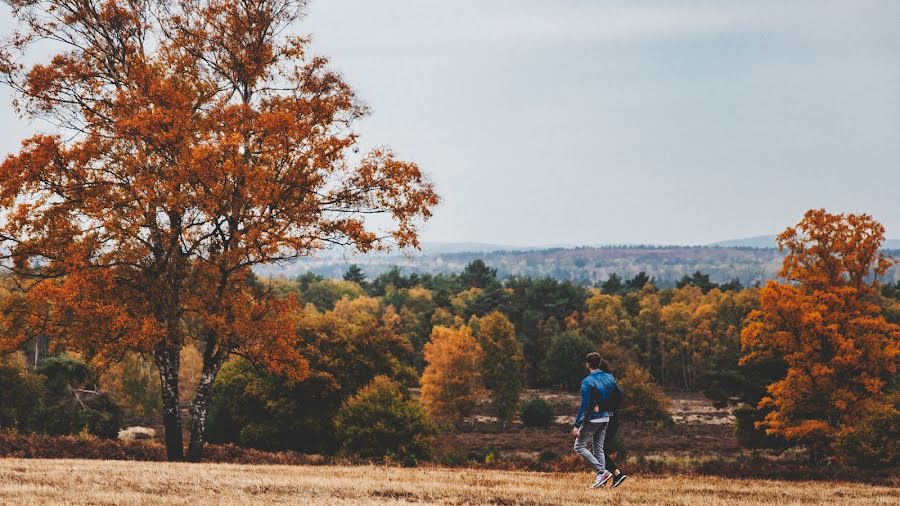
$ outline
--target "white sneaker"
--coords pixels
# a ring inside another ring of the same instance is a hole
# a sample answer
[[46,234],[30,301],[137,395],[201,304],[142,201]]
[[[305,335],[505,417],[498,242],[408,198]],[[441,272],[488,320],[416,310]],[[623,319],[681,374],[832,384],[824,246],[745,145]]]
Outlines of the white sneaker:
[[598,473],[596,478],[592,485],[588,488],[592,489],[602,487],[611,477],[612,479],[613,474],[607,470],[602,473]]

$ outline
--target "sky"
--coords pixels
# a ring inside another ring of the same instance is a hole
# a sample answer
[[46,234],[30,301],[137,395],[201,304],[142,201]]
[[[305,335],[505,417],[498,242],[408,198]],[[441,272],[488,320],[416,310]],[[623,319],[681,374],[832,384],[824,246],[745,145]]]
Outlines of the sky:
[[[720,240],[776,233],[797,222],[806,209],[822,207],[835,212],[867,212],[884,224],[890,237],[900,237],[900,33],[900,4],[894,0],[732,0],[377,0],[313,0],[297,32],[312,34],[314,53],[327,56],[374,112],[358,126],[364,146],[389,145],[404,158],[418,162],[435,183],[443,201],[423,230],[423,241],[480,242],[519,246],[618,244],[703,244]],[[0,91],[0,155],[16,150],[20,140],[39,127],[15,116],[7,89]],[[0,31],[7,34],[12,26],[5,6],[0,5]]]

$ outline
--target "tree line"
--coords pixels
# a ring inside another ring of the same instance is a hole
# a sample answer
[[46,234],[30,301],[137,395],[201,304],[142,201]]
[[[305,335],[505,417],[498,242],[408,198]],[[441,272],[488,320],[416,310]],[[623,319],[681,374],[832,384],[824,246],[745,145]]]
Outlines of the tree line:
[[[261,367],[250,357],[236,357],[225,363],[210,392],[209,440],[267,449],[330,453],[342,450],[381,457],[407,447],[398,457],[426,457],[428,436],[438,426],[459,428],[472,413],[481,395],[489,397],[492,412],[502,424],[515,420],[524,388],[576,390],[584,373],[581,360],[587,352],[598,350],[610,360],[628,396],[623,415],[637,422],[665,423],[669,416],[660,387],[703,392],[719,405],[736,404],[736,433],[740,443],[751,448],[805,445],[818,456],[840,453],[856,462],[874,462],[860,446],[888,451],[876,457],[883,466],[896,461],[896,448],[874,444],[897,424],[897,367],[900,314],[900,286],[878,284],[877,275],[893,262],[878,251],[878,225],[870,220],[811,210],[801,223],[780,236],[787,253],[781,281],[758,287],[711,283],[701,272],[684,278],[678,287],[660,289],[643,273],[626,280],[614,276],[595,287],[547,278],[516,277],[500,280],[493,268],[476,259],[457,275],[402,274],[397,268],[370,280],[360,268],[352,265],[341,279],[324,279],[311,273],[294,279],[253,279],[249,282],[282,298],[296,298],[296,350],[308,366],[302,378]],[[151,418],[160,414],[159,381],[152,362],[130,352],[122,360],[103,366],[99,384],[130,418]],[[196,383],[204,372],[199,349],[187,347],[182,353],[183,384]],[[360,423],[366,416],[388,417],[401,433],[371,435]],[[420,399],[409,390],[420,386]]]

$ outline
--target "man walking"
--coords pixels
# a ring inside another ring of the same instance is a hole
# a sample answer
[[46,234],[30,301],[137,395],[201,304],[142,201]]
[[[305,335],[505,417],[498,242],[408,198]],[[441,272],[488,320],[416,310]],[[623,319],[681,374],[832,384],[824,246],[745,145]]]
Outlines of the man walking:
[[[620,391],[616,382],[612,375],[600,369],[602,360],[599,354],[591,351],[585,358],[586,366],[590,372],[581,383],[581,402],[573,429],[573,434],[576,438],[574,451],[582,456],[596,471],[596,477],[590,488],[600,488],[613,476],[605,467],[604,443],[605,435],[610,417],[610,413],[603,406],[613,393]],[[594,410],[596,406],[600,406],[600,410]]]

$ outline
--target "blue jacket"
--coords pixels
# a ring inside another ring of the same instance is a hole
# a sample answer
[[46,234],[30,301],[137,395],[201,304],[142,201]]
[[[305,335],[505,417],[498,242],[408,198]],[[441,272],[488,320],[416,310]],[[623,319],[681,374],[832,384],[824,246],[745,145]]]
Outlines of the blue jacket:
[[612,375],[606,371],[597,370],[585,377],[581,384],[580,392],[581,394],[581,402],[579,410],[575,420],[574,426],[579,427],[583,424],[586,413],[588,421],[607,419],[610,415],[609,411],[594,412],[593,409],[599,402],[607,400],[613,391],[620,388]]

